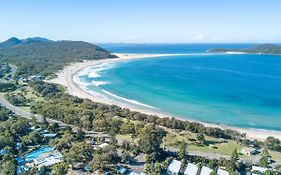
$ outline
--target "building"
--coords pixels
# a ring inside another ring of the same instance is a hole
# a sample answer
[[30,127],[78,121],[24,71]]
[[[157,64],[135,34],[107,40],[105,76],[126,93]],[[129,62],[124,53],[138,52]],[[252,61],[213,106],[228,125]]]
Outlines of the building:
[[242,149],[241,152],[241,153],[245,155],[250,155],[248,156],[253,155],[257,154],[257,149],[248,147],[246,147]]
[[45,153],[34,159],[34,163],[37,167],[41,168],[39,167],[46,166],[50,166],[52,165],[63,161],[63,157],[61,153],[57,151],[53,151]]
[[133,171],[128,174],[130,175],[139,175],[141,174]]
[[128,169],[124,167],[120,167],[118,171],[121,175],[123,175],[127,173],[128,171]]
[[167,169],[167,173],[171,175],[178,175],[179,172],[181,167],[181,162],[177,160],[172,160],[172,161],[169,165]]
[[263,173],[267,170],[269,170],[267,168],[258,166],[252,166],[252,172],[255,173],[260,174],[258,173]]
[[198,169],[197,165],[196,165],[192,163],[188,163],[188,164],[184,172],[184,175],[196,175],[197,173]]
[[18,142],[16,142],[16,149],[18,149],[18,150],[22,148],[22,143]]
[[50,134],[51,133],[47,134],[43,134],[42,136],[48,138],[54,138],[58,135],[56,133]]
[[229,173],[225,170],[219,168],[217,171],[217,174],[220,175],[229,175]]
[[201,171],[200,175],[210,175],[213,171],[213,170],[205,166],[203,166],[201,170]]
[[8,154],[8,150],[4,149],[1,149],[0,151],[0,155],[7,155]]

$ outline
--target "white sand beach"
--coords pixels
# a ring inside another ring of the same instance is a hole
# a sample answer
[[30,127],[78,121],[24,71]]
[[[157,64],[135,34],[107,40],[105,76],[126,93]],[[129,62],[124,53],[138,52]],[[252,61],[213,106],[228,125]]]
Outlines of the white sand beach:
[[[79,71],[85,68],[105,63],[111,63],[128,60],[135,59],[145,58],[150,59],[163,56],[178,55],[176,54],[115,54],[120,58],[112,59],[108,59],[89,61],[80,62],[71,64],[63,69],[63,70],[57,73],[57,78],[48,81],[59,84],[60,84],[66,87],[68,93],[75,96],[82,98],[87,98],[96,102],[104,103],[106,104],[117,105],[121,107],[130,109],[131,110],[140,112],[153,115],[157,115],[160,117],[171,117],[171,115],[165,113],[158,110],[146,108],[136,107],[136,105],[131,105],[127,103],[120,103],[120,102],[100,97],[99,95],[95,95],[88,92],[84,90],[73,80],[73,76]],[[253,129],[247,129],[220,125],[200,122],[206,126],[215,127],[219,127],[225,129],[225,128],[236,130],[242,133],[246,133],[246,137],[253,139],[263,140],[270,136],[281,139],[281,132],[268,131]],[[184,118],[178,117],[183,120],[188,120]],[[189,120],[192,121],[194,120]]]

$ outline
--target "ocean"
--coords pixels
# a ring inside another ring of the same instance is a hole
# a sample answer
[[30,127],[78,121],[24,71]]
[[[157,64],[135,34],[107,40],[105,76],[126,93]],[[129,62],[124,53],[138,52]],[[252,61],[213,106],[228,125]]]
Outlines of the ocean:
[[205,122],[243,128],[251,128],[265,130],[281,131],[281,56],[273,55],[237,54],[222,54],[208,53],[207,50],[211,48],[244,48],[253,46],[255,44],[100,44],[100,46],[113,52],[118,53],[143,53],[166,54],[185,54],[183,55],[161,57],[150,59],[140,59],[103,64],[87,68],[78,73],[77,77],[83,84],[84,89],[93,93],[105,96],[144,108],[148,108],[188,119]]

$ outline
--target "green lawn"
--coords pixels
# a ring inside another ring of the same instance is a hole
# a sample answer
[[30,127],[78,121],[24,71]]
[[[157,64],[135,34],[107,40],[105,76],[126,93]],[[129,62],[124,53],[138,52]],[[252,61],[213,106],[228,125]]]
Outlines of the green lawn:
[[269,152],[272,157],[272,159],[280,163],[281,163],[281,153],[279,152],[273,151],[269,151]]
[[5,92],[0,92],[0,97],[4,98],[5,94]]
[[169,131],[167,135],[164,139],[164,141],[163,146],[167,147],[171,149],[176,150],[179,148],[179,142],[183,140],[185,140],[188,144],[188,148],[190,151],[194,151],[217,154],[230,156],[236,148],[239,152],[241,150],[243,146],[240,146],[242,145],[236,143],[235,141],[229,140],[227,142],[223,142],[216,138],[210,137],[205,137],[206,142],[211,142],[214,147],[216,147],[217,148],[212,148],[206,145],[207,146],[201,146],[196,144],[196,142],[190,140],[194,139],[196,140],[196,134],[194,133],[189,132],[185,131],[184,133],[177,133],[170,130]]
[[207,146],[203,146],[191,145],[189,147],[190,150],[195,151],[205,152],[210,153],[224,155],[231,156],[231,155],[236,148],[239,152],[241,150],[243,146],[240,145],[233,141],[227,141],[229,142],[225,143],[214,144],[215,147],[218,147],[216,148],[211,148]]
[[26,106],[21,106],[23,107],[18,107],[21,109],[26,112],[29,112],[30,114],[30,107]]

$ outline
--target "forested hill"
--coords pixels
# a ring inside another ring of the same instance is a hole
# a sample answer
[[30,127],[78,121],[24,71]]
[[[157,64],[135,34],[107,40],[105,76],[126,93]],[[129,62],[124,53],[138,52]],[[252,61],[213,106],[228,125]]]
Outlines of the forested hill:
[[210,49],[209,52],[238,52],[249,53],[253,53],[270,54],[281,54],[281,47],[277,45],[273,44],[262,44],[249,48],[233,49],[216,48],[218,49]]
[[26,77],[32,75],[40,75],[47,76],[52,75],[56,72],[61,69],[68,64],[74,62],[78,62],[84,60],[94,60],[108,58],[116,58],[116,56],[112,54],[108,51],[90,43],[81,41],[53,41],[43,38],[29,38],[22,40],[13,37],[8,40],[4,42],[0,43],[0,62],[7,62],[18,66],[16,76],[21,77]]

